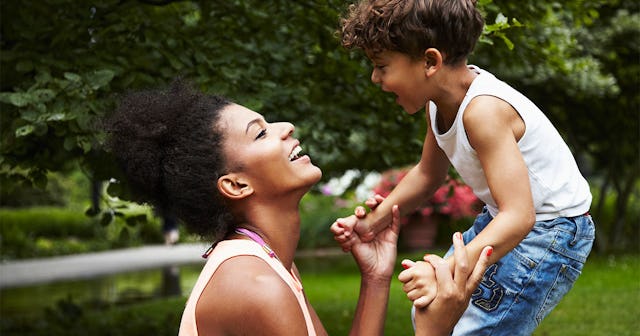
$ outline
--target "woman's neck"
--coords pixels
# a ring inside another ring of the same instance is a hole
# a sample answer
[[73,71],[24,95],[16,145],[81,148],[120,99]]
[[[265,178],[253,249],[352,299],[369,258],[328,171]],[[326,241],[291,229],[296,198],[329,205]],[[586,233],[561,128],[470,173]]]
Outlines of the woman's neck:
[[257,233],[275,253],[277,257],[287,269],[291,269],[300,235],[300,216],[298,206],[274,206],[274,204],[266,204],[264,205],[254,205],[245,212],[246,222],[239,226]]

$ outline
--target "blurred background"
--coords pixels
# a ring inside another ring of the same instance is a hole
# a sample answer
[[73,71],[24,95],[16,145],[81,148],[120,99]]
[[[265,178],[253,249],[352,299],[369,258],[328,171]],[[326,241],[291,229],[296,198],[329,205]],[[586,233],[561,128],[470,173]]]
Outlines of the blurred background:
[[[268,121],[292,121],[305,150],[324,171],[323,181],[302,200],[303,228],[298,261],[308,296],[332,335],[347,334],[360,282],[350,257],[337,253],[328,228],[336,217],[347,215],[373,192],[385,193],[397,182],[408,165],[417,162],[426,128],[423,114],[408,115],[370,81],[371,66],[363,53],[343,50],[335,33],[349,2],[334,0],[237,0],[215,1],[148,0],[126,1],[50,0],[28,1],[5,0],[0,2],[0,274],[12,265],[30,260],[156,246],[161,257],[177,245],[193,246],[197,254],[207,243],[188,233],[171,216],[154,212],[149,206],[130,202],[126,185],[103,146],[104,136],[97,126],[100,118],[110,113],[119,94],[132,90],[163,86],[178,76],[190,79],[203,91],[221,94],[264,115]],[[640,3],[632,0],[596,0],[534,1],[478,0],[487,21],[483,35],[469,61],[492,72],[528,96],[547,114],[569,145],[593,190],[592,212],[598,235],[591,258],[574,289],[538,330],[536,335],[637,335],[640,292]],[[83,279],[0,286],[0,335],[103,335],[176,334],[182,307],[202,265],[197,256],[188,264]],[[443,252],[453,232],[466,228],[481,205],[451,170],[450,179],[430,202],[405,219],[407,225],[400,247],[404,257],[419,258],[427,251]],[[407,300],[397,286],[391,298],[387,328],[388,335],[411,334]]]

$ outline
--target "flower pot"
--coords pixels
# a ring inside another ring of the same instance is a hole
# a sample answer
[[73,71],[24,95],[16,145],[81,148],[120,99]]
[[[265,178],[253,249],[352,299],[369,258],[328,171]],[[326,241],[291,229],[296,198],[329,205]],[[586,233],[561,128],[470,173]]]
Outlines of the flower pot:
[[401,248],[411,251],[419,251],[429,249],[434,247],[438,228],[438,221],[437,217],[432,215],[428,216],[423,215],[419,212],[415,212],[407,217],[406,224],[401,229],[399,239]]

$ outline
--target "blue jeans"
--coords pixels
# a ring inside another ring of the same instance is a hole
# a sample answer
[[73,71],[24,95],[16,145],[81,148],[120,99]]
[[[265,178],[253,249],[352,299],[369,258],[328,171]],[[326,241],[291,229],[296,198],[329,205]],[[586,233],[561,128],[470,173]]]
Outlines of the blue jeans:
[[[595,228],[591,217],[587,214],[570,218],[562,217],[546,221],[536,222],[532,230],[521,243],[496,263],[488,267],[481,283],[470,299],[470,304],[456,326],[452,335],[531,335],[535,329],[571,288],[578,277],[591,250],[595,236]],[[485,208],[478,216],[470,229],[463,233],[465,243],[471,241],[493,218]],[[452,247],[447,253],[447,257],[454,252]]]

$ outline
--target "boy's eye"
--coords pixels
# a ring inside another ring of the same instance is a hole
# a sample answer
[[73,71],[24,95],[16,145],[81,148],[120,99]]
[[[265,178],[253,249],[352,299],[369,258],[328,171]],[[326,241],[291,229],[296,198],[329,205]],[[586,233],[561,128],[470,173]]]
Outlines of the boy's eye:
[[266,129],[262,129],[256,137],[255,140],[256,140],[265,136],[266,136],[267,132],[267,130]]

